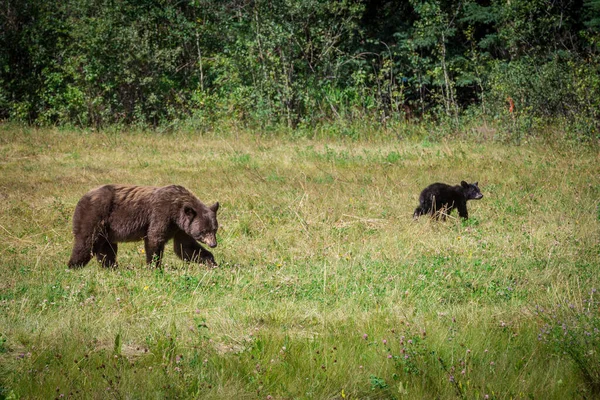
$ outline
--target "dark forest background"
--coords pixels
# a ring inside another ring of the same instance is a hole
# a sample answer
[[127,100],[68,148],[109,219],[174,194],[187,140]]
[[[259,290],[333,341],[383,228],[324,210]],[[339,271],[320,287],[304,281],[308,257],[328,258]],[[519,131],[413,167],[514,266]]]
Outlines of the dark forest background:
[[473,118],[528,127],[558,123],[581,138],[597,139],[600,131],[600,0],[351,0],[333,1],[305,0],[0,0],[0,118],[40,125],[65,125],[100,128],[112,125],[165,126],[191,121],[204,127],[226,118],[257,126],[311,127],[322,123],[363,121],[378,124],[409,121],[432,121],[453,126]]

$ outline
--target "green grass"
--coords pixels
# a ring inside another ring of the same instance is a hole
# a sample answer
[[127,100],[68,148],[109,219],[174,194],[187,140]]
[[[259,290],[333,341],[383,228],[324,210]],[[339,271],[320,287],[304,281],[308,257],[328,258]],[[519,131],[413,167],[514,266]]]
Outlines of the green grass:
[[[0,127],[0,398],[234,398],[238,399],[515,398],[553,399],[598,396],[599,307],[592,289],[600,287],[600,166],[597,149],[558,141],[515,146],[491,142],[398,140],[396,133],[374,139],[349,140],[266,137],[236,130],[204,135],[181,132],[166,134],[76,132],[52,129],[38,130],[7,125]],[[119,269],[104,270],[94,261],[80,271],[65,268],[72,246],[71,219],[76,202],[87,190],[105,183],[152,185],[182,184],[208,204],[219,200],[219,244],[214,253],[220,268],[181,263],[168,247],[162,271],[145,267],[142,242],[119,245]],[[478,181],[485,198],[468,204],[471,219],[440,222],[411,219],[421,189],[435,180],[455,184],[463,180]]]

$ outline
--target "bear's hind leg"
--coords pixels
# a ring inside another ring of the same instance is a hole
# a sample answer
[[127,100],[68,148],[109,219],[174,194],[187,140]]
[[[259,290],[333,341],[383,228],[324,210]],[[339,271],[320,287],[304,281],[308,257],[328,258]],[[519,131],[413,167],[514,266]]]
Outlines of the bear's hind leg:
[[422,215],[426,213],[424,209],[420,206],[416,208],[413,214],[413,219],[417,219],[418,218]]
[[92,256],[92,249],[85,238],[83,239],[76,239],[74,245],[70,259],[68,262],[68,268],[77,268],[84,267],[91,260]]
[[116,259],[118,248],[117,243],[113,243],[109,242],[106,238],[102,237],[98,237],[95,242],[93,248],[93,252],[98,260],[104,268],[111,268],[116,266]]

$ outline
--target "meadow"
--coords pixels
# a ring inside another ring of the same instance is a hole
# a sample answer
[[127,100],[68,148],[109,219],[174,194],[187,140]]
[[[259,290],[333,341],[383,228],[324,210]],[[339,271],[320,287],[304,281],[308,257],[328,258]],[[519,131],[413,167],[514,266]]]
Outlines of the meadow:
[[[0,399],[155,399],[170,398],[245,399],[547,399],[600,397],[600,256],[600,159],[597,146],[571,143],[560,138],[523,140],[519,145],[470,139],[438,140],[387,133],[368,138],[308,138],[231,129],[210,133],[96,132],[0,125]],[[120,244],[117,269],[104,269],[93,260],[84,269],[70,270],[65,267],[72,247],[71,218],[78,199],[90,189],[106,183],[185,186],[207,204],[220,201],[218,247],[213,250],[218,268],[181,262],[167,245],[161,270],[146,267],[142,242]],[[411,218],[421,189],[436,181],[457,184],[462,180],[478,181],[485,198],[468,203],[470,219],[463,221],[454,213],[446,222]]]

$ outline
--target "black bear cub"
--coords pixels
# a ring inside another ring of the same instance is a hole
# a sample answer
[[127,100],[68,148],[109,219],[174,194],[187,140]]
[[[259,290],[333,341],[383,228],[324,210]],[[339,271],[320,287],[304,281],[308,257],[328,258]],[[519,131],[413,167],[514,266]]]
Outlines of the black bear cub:
[[468,220],[468,213],[466,204],[468,200],[477,200],[483,197],[478,186],[478,182],[470,184],[462,180],[460,185],[452,186],[442,183],[435,183],[428,186],[421,192],[419,200],[420,204],[415,210],[413,216],[415,219],[424,214],[430,214],[437,217],[441,216],[444,221],[447,214],[448,216],[454,208],[458,209],[459,216]]

